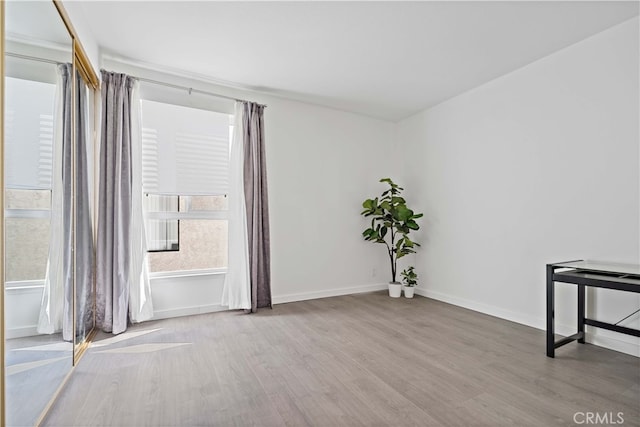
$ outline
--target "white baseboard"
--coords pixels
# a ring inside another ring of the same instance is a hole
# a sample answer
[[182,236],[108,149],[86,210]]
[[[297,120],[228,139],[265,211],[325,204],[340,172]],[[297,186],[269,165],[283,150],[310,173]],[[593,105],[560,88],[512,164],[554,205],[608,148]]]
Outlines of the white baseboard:
[[[505,309],[450,295],[417,287],[415,291],[416,294],[475,311],[535,328],[541,330],[546,330],[546,319],[529,316],[514,312]],[[587,331],[585,340],[589,343],[620,352],[638,357],[640,357],[640,343],[632,337],[622,334],[615,334],[616,337],[605,335],[600,331],[587,327]],[[555,328],[557,333],[561,335],[568,336],[576,333],[576,327],[568,325],[556,324]]]
[[[586,342],[599,346],[635,356],[640,358],[640,344],[637,342],[633,342],[608,336],[605,336],[596,332],[589,332],[589,326],[587,326],[586,339],[585,337]],[[625,334],[620,336],[627,337]]]
[[388,284],[373,284],[371,285],[365,285],[343,288],[339,288],[327,290],[283,295],[276,295],[272,297],[272,304],[280,304],[299,301],[331,297],[368,292],[378,291],[387,289]]
[[8,328],[5,331],[5,338],[8,339],[19,338],[38,335],[40,334],[37,331],[37,325],[33,325],[29,326],[24,326],[20,327]]
[[[202,314],[228,310],[228,308],[220,305],[207,305],[201,306],[185,307],[163,310],[154,311],[154,316],[151,320],[155,320],[192,315]],[[37,325],[33,325],[31,326],[27,326],[11,328],[6,328],[5,335],[6,339],[20,338],[24,337],[41,335],[37,331]]]
[[[374,284],[372,285],[366,285],[310,292],[282,295],[274,295],[272,298],[272,304],[277,304],[338,296],[368,292],[383,290],[387,289],[387,284]],[[204,306],[198,306],[175,308],[163,310],[158,310],[154,311],[154,317],[150,320],[155,320],[214,312],[228,310],[227,307],[219,305],[206,305]]]
[[201,314],[209,313],[228,310],[228,307],[217,305],[210,305],[198,306],[175,308],[163,310],[155,310],[152,320],[156,320],[177,317]]
[[418,287],[416,287],[415,293],[426,297],[486,314],[503,319],[533,327],[539,329],[546,329],[546,324],[545,319],[541,319],[531,316],[524,315],[521,313],[510,311],[499,307],[493,306],[462,298]]

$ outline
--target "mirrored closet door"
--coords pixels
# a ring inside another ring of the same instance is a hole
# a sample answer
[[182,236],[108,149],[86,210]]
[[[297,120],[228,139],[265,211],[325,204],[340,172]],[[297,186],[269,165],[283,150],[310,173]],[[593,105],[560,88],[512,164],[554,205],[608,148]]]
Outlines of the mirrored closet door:
[[51,2],[16,2],[4,2],[5,16],[3,171],[4,175],[4,285],[5,425],[32,425],[36,424],[86,347],[95,322],[93,203],[94,152],[92,135],[94,91],[98,82],[69,30],[70,26],[61,5]]
[[96,77],[87,72],[83,64],[82,54],[76,49],[74,59],[74,73],[75,77],[74,88],[74,151],[72,155],[73,187],[71,193],[73,197],[73,216],[75,220],[74,232],[70,234],[73,238],[75,279],[73,285],[75,301],[74,365],[85,349],[95,324],[95,252],[93,188],[95,165],[94,156],[95,152],[92,136],[95,120],[94,112],[95,92],[97,85]]

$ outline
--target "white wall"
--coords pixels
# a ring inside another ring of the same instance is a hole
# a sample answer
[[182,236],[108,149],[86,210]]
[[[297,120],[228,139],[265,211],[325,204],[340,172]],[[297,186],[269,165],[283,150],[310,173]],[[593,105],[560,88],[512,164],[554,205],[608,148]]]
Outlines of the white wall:
[[33,335],[37,335],[37,326],[44,284],[43,280],[38,281],[26,281],[19,284],[15,283],[11,286],[5,286],[5,305],[4,309],[5,323],[4,338],[9,339]]
[[62,2],[64,8],[67,13],[80,42],[98,77],[100,79],[100,74],[98,66],[100,63],[100,51],[98,43],[93,33],[84,16],[84,12],[81,4],[82,2],[66,0]]
[[370,285],[389,282],[384,249],[362,240],[361,233],[367,222],[359,215],[364,199],[380,193],[385,187],[377,181],[395,171],[388,149],[391,142],[393,124],[357,115],[282,99],[269,99],[265,116],[271,224],[272,275],[274,303],[372,289]]
[[[639,157],[638,17],[407,119],[398,124],[397,139],[404,154],[404,177],[419,208],[426,212],[421,238],[424,248],[416,258],[424,295],[544,329],[545,307],[545,263],[579,259],[596,259],[632,263],[640,262]],[[603,321],[617,321],[640,306],[639,295],[608,291],[592,295],[588,315]],[[556,314],[561,334],[573,330],[575,310],[574,285],[558,285]],[[599,330],[588,339],[619,350],[640,355],[637,338]],[[622,324],[638,329],[640,322],[637,316]]]

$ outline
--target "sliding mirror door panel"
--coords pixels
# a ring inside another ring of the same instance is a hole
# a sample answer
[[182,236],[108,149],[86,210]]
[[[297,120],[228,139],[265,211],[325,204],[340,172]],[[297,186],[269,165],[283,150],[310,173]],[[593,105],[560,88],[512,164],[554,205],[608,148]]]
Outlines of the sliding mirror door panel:
[[5,340],[6,425],[35,425],[71,369],[73,352],[73,293],[70,264],[72,255],[69,235],[65,234],[65,225],[69,231],[73,220],[65,209],[64,184],[65,158],[64,153],[72,139],[70,99],[65,88],[65,72],[73,62],[72,40],[53,2],[5,2],[4,149],[5,248],[4,297]]

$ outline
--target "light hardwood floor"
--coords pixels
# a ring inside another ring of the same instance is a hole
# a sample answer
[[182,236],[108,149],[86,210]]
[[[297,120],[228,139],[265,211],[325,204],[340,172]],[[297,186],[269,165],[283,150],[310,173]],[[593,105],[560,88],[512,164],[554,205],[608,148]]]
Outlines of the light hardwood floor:
[[73,343],[63,341],[61,334],[41,335],[20,338],[8,339],[5,344],[6,354],[6,403],[6,423],[10,426],[29,426],[35,424],[72,368]]
[[545,332],[425,298],[393,299],[380,292],[277,305],[253,315],[225,312],[138,324],[116,339],[101,334],[78,366],[44,424],[51,426],[249,426],[557,426],[574,426],[574,413],[622,414],[625,426],[640,425],[640,359],[594,346],[573,343],[557,350],[556,360],[545,357]]

